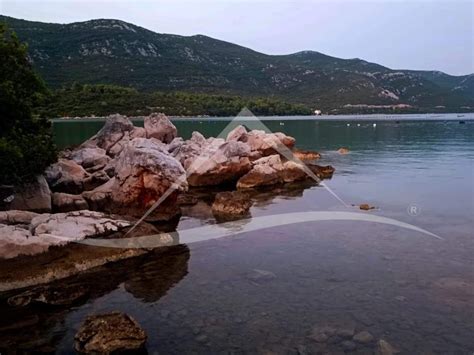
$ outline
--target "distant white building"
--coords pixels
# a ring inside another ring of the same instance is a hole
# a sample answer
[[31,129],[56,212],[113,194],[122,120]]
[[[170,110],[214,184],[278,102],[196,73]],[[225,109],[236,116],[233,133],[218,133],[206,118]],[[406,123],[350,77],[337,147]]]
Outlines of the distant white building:
[[319,116],[320,115],[322,114],[321,110],[316,109],[314,112],[314,114]]

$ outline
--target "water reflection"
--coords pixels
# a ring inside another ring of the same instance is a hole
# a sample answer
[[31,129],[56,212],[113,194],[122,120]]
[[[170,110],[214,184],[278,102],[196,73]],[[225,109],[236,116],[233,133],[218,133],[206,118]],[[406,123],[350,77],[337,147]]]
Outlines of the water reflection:
[[190,255],[189,249],[183,245],[158,249],[142,256],[102,266],[69,278],[25,290],[0,294],[0,305],[0,351],[14,350],[23,351],[53,351],[64,335],[65,331],[63,323],[68,314],[76,308],[93,301],[115,290],[122,284],[127,292],[142,302],[156,302],[167,293],[169,289],[182,280],[188,274],[188,262]]

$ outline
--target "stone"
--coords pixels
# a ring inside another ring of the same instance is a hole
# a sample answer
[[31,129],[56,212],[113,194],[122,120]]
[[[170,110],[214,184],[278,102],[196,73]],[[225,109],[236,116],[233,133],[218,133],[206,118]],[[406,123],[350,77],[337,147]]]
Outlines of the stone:
[[80,210],[85,210],[89,208],[87,201],[85,200],[83,196],[55,192],[52,196],[52,200],[53,210],[56,212],[66,212]]
[[187,159],[184,163],[188,177],[188,182],[190,186],[208,186],[217,185],[234,182],[240,177],[248,172],[251,168],[251,164],[248,157],[250,151],[247,145],[241,142],[232,141],[224,142],[218,138],[205,144],[203,150],[191,160]]
[[79,241],[87,238],[104,236],[120,230],[126,227],[131,226],[131,222],[125,220],[108,218],[108,216],[99,212],[83,210],[64,213],[48,214],[40,215],[32,219],[29,230],[32,234],[39,237],[53,237],[57,239],[57,244],[62,244],[73,241]]
[[229,132],[226,138],[226,141],[239,141],[244,140],[246,139],[247,131],[245,127],[241,125],[240,125],[236,127],[231,131]]
[[278,153],[279,150],[287,148],[291,149],[294,145],[295,139],[280,132],[272,133],[267,133],[262,130],[252,130],[239,140],[246,142],[250,147],[252,151],[258,151],[264,156],[272,155]]
[[217,194],[214,201],[212,205],[212,211],[214,215],[218,218],[228,219],[241,218],[241,217],[249,214],[249,210],[252,205],[252,202],[249,195],[245,193],[238,191],[226,192],[221,192]]
[[[179,194],[186,191],[188,187],[186,179],[186,173],[181,164],[169,154],[162,143],[155,139],[135,138],[124,148],[122,152],[115,160],[115,179],[104,188],[99,187],[99,194],[110,203],[100,206],[106,208],[111,212],[136,217],[140,217],[161,198],[166,197],[149,217],[150,221],[168,220],[179,213],[179,209],[176,203],[176,199]],[[83,196],[91,203],[91,194]],[[97,195],[93,198],[97,201]]]
[[359,207],[362,210],[368,211],[374,209],[376,208],[372,206],[371,206],[368,204],[360,204]]
[[366,344],[371,342],[375,339],[374,338],[368,331],[362,331],[354,335],[353,340],[359,343]]
[[38,216],[39,214],[34,212],[18,210],[10,210],[8,211],[0,211],[0,224],[10,225],[21,224],[30,224],[33,218]]
[[32,182],[20,187],[8,205],[8,209],[15,210],[23,210],[35,212],[51,212],[51,192],[47,182],[44,176],[39,175]]
[[347,339],[351,339],[354,335],[355,331],[354,327],[347,326],[349,327],[338,328],[336,332],[337,335],[343,338]]
[[45,172],[46,179],[52,191],[57,192],[61,192],[73,194],[80,194],[84,189],[84,182],[89,175],[82,166],[71,160],[61,158],[55,163],[48,167]]
[[107,117],[104,125],[98,133],[81,145],[81,148],[100,148],[105,150],[107,155],[114,157],[120,153],[125,145],[132,139],[135,128],[132,122],[125,116],[115,114]]
[[68,158],[80,165],[85,169],[89,171],[96,171],[103,168],[110,162],[111,158],[106,155],[106,151],[101,148],[95,147],[87,148],[89,147],[84,147],[73,151],[69,154]]
[[80,328],[75,336],[75,350],[82,353],[99,353],[106,354],[121,352],[127,352],[138,351],[144,348],[147,337],[146,333],[132,317],[123,313],[117,312],[102,314],[88,316]]
[[348,148],[342,147],[340,148],[336,151],[340,154],[348,154],[350,152]]
[[294,157],[299,159],[303,161],[310,161],[320,159],[321,155],[317,152],[313,151],[302,150],[298,149],[293,149],[292,153]]
[[144,124],[144,128],[146,132],[146,138],[155,138],[165,143],[171,143],[177,135],[177,130],[175,126],[171,122],[165,114],[161,113],[154,113],[149,116],[145,117]]
[[378,355],[392,355],[400,353],[400,351],[392,346],[392,345],[385,340],[384,339],[380,339],[377,344]]
[[237,189],[247,189],[262,186],[266,186],[278,184],[287,183],[309,179],[310,177],[305,170],[305,166],[292,161],[288,161],[282,162],[278,154],[267,156],[254,161],[252,169],[245,175],[240,178],[237,183]]

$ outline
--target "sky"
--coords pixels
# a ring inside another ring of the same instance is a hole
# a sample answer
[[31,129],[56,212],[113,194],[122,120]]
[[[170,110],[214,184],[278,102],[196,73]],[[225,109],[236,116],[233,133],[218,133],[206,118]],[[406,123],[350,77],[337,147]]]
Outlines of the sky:
[[0,0],[0,14],[35,21],[66,23],[101,18],[113,18],[129,22],[157,32],[185,35],[201,34],[242,45],[267,54],[286,54],[306,50],[313,50],[341,58],[359,58],[395,69],[439,70],[453,75],[474,74],[474,0],[429,1],[375,0],[361,2],[360,0],[253,0],[202,0],[198,1],[184,0],[135,0],[131,1],[93,0]]

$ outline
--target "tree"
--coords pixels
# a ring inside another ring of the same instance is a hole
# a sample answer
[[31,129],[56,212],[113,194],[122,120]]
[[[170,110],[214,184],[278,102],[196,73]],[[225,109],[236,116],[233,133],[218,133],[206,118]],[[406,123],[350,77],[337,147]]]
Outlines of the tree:
[[32,109],[48,96],[48,91],[43,81],[33,70],[28,58],[26,45],[21,43],[13,32],[4,24],[0,23],[0,185],[18,185],[28,182],[36,175],[43,172],[46,167],[56,160],[56,150],[53,142],[51,124],[45,119],[33,118]]

